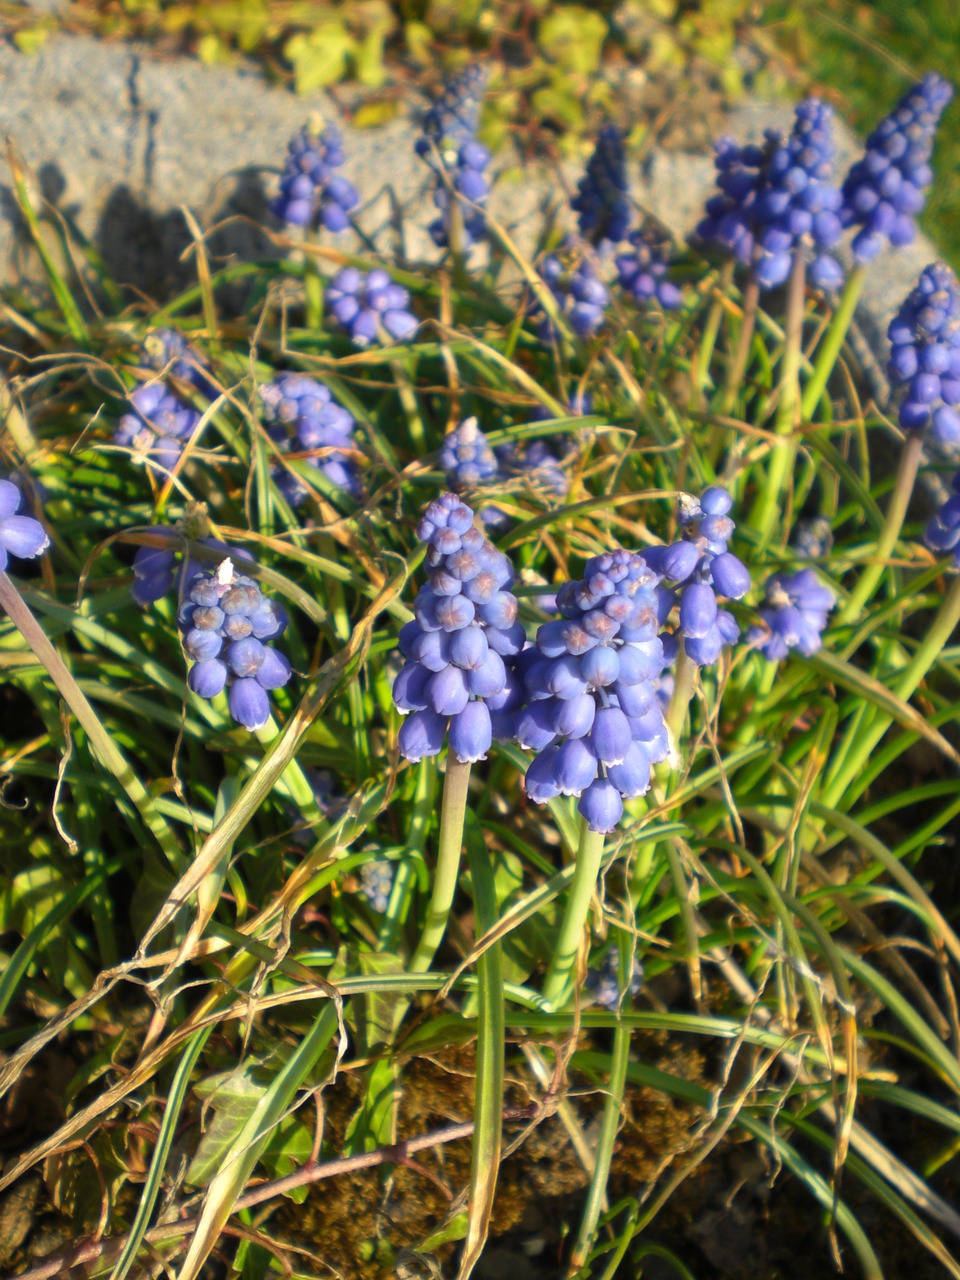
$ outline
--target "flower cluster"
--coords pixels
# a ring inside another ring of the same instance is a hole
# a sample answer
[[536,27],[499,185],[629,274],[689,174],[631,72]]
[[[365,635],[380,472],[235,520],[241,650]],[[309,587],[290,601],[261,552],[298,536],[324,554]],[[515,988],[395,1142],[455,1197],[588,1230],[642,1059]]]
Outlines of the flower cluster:
[[767,582],[765,590],[766,602],[758,611],[764,625],[752,627],[746,640],[760,649],[769,661],[780,661],[794,648],[808,657],[820,649],[829,614],[837,600],[833,591],[820,583],[812,569],[804,569],[791,576],[774,576]]
[[359,204],[359,194],[353,184],[333,171],[344,164],[341,133],[335,126],[328,126],[318,133],[305,126],[289,143],[287,156],[280,182],[280,193],[270,204],[271,212],[281,221],[291,225],[305,227],[313,224],[318,217],[323,226],[331,232],[342,232],[349,226],[349,212]]
[[[619,959],[617,946],[612,946],[607,949],[598,967],[588,967],[584,987],[593,1004],[600,1008],[614,1012],[620,1005],[622,997],[626,993],[621,991],[619,983]],[[641,989],[644,973],[643,964],[635,956],[629,986],[629,994],[634,997]]]
[[629,200],[624,146],[622,133],[615,125],[607,124],[599,132],[595,148],[571,204],[572,209],[578,213],[578,224],[581,235],[596,246],[606,242],[617,244],[627,236],[632,212]]
[[183,449],[184,441],[192,435],[202,416],[197,410],[183,401],[160,380],[139,385],[128,397],[130,409],[120,417],[113,438],[115,444],[133,450],[137,455],[145,457],[165,472],[173,468]]
[[144,367],[174,378],[186,385],[194,387],[212,399],[217,395],[217,389],[209,377],[209,368],[205,361],[190,345],[184,335],[177,330],[167,327],[161,327],[150,332],[143,340],[140,350],[140,362]]
[[830,520],[826,517],[818,515],[799,519],[793,528],[792,545],[798,559],[817,559],[827,557],[833,544],[833,534]]
[[377,269],[364,273],[354,267],[345,267],[332,280],[327,293],[330,310],[339,323],[347,330],[354,344],[362,348],[386,338],[401,341],[410,337],[418,326],[417,320],[407,309],[410,300],[408,291],[400,285],[393,283],[385,270]]
[[769,288],[782,284],[790,273],[792,256],[801,245],[812,244],[815,250],[809,278],[820,288],[836,288],[842,281],[842,268],[828,252],[842,235],[841,193],[830,181],[834,151],[832,136],[832,109],[814,97],[798,105],[789,138],[773,130],[766,131],[764,147],[740,146],[727,135],[715,145],[715,163],[720,194],[707,202],[706,217],[697,228],[700,238],[720,244],[744,264],[753,263],[759,286]]
[[[310,456],[305,460],[332,484],[358,499],[361,495],[360,475],[348,452],[356,448],[351,437],[356,423],[348,411],[334,401],[328,388],[314,379],[302,374],[288,372],[277,375],[272,382],[260,388],[264,420],[271,439],[285,452],[291,449],[307,453],[322,451],[320,456]],[[285,466],[276,466],[270,474],[291,507],[298,507],[311,492],[297,475]]]
[[952,552],[956,568],[960,570],[960,471],[954,477],[952,485],[954,491],[927,525],[924,537],[926,543],[932,550],[944,553]]
[[[202,565],[184,556],[179,577],[176,572],[178,548],[175,542],[175,532],[165,525],[146,528],[145,533],[166,538],[167,546],[142,546],[138,548],[133,561],[134,584],[131,589],[131,594],[136,603],[144,607],[162,598],[172,590],[176,581],[179,590],[184,590],[203,570]],[[251,553],[242,548],[234,548],[215,538],[206,537],[199,539],[201,545],[235,558],[253,561]]]
[[798,104],[790,137],[767,129],[763,146],[740,146],[727,134],[714,145],[719,194],[707,201],[706,215],[697,228],[699,238],[722,246],[743,264],[753,264],[760,287],[769,288],[782,284],[790,273],[792,255],[802,244],[812,244],[815,250],[809,278],[820,288],[836,288],[842,281],[841,267],[828,252],[842,236],[841,193],[830,181],[834,151],[832,136],[832,109],[814,97]]
[[560,460],[554,451],[557,446],[544,439],[535,439],[523,445],[508,443],[497,447],[495,452],[502,471],[505,475],[522,478],[551,496],[561,499],[567,495],[570,485],[569,479],[560,466]]
[[0,574],[7,570],[10,555],[22,559],[33,558],[41,554],[49,545],[49,538],[42,524],[32,516],[21,514],[22,492],[17,485],[7,479],[0,479]]
[[642,229],[629,236],[633,251],[616,256],[619,286],[639,303],[646,304],[655,299],[664,310],[676,310],[681,304],[682,296],[679,288],[665,278],[669,263],[669,251],[667,243],[662,239],[655,236],[651,229]]
[[644,559],[664,578],[675,584],[673,592],[660,587],[660,615],[665,621],[675,600],[679,599],[679,635],[683,637],[686,655],[698,666],[710,665],[717,661],[724,646],[735,644],[739,638],[739,629],[733,615],[718,605],[718,596],[737,600],[750,589],[749,571],[727,547],[736,526],[729,515],[733,500],[723,488],[712,486],[698,499],[686,493],[680,496],[679,517],[683,538],[674,544],[644,549]]
[[[540,265],[540,275],[557,301],[560,311],[567,319],[575,334],[583,338],[592,336],[603,324],[610,296],[606,287],[598,277],[594,263],[585,256],[574,262],[569,261],[570,254],[550,254]],[[539,320],[539,329],[542,340],[547,341],[554,336],[553,327],[549,319],[539,308],[535,307]]]
[[888,335],[892,348],[888,363],[888,374],[893,385],[908,387],[899,412],[899,424],[907,431],[920,431],[929,425],[932,435],[942,444],[952,446],[960,445],[960,322],[960,287],[952,271],[944,263],[935,263],[926,268],[889,327]]
[[537,752],[524,780],[528,796],[540,805],[562,794],[579,797],[578,809],[592,831],[611,832],[623,813],[623,800],[643,795],[649,787],[651,765],[667,756],[669,739],[652,683],[663,668],[663,648],[658,636],[657,575],[639,555],[620,549],[591,559],[585,567],[583,579],[565,584],[556,595],[560,619],[543,624],[538,630],[535,649],[523,662],[528,703],[517,718],[516,735],[521,745]]
[[374,912],[384,915],[388,906],[394,878],[394,864],[387,859],[376,859],[363,864],[360,870],[360,893],[367,900]]
[[463,421],[445,437],[440,453],[440,462],[446,474],[448,483],[452,489],[458,490],[477,486],[495,479],[499,472],[497,457],[480,427],[476,418],[472,417]]
[[234,720],[252,732],[265,725],[271,714],[267,692],[283,687],[291,676],[291,667],[284,655],[267,643],[281,636],[288,622],[283,608],[264,596],[253,578],[236,573],[231,559],[226,559],[213,572],[201,571],[190,582],[178,615],[185,651],[193,662],[187,679],[190,689],[207,700],[217,697],[229,683],[229,711]]
[[443,172],[438,172],[433,198],[440,215],[430,224],[429,233],[438,247],[448,247],[450,240],[451,197],[461,196],[468,204],[459,203],[466,246],[481,238],[485,232],[485,218],[480,208],[486,201],[490,187],[486,173],[491,157],[487,148],[477,140],[480,106],[486,82],[486,71],[478,64],[473,64],[445,84],[441,95],[424,116],[422,135],[414,146],[417,154]]
[[479,125],[480,108],[488,77],[486,69],[477,62],[467,66],[462,72],[446,81],[439,96],[424,115],[422,126],[422,136],[415,145],[416,153],[426,159],[435,145],[445,163],[452,162],[459,147],[476,136]]
[[428,581],[414,601],[415,618],[400,630],[399,647],[407,661],[394,682],[393,699],[399,711],[409,713],[400,731],[399,746],[403,756],[413,761],[440,753],[449,723],[449,745],[455,757],[463,763],[483,759],[492,742],[491,711],[500,711],[515,694],[504,659],[512,659],[526,643],[522,627],[517,621],[518,602],[509,589],[514,577],[508,560],[473,527],[473,511],[450,492],[430,504],[418,528],[418,538],[427,545]]
[[953,95],[953,87],[937,73],[931,73],[906,93],[892,113],[883,119],[868,137],[864,156],[851,169],[842,186],[843,203],[839,214],[845,227],[859,227],[851,246],[854,258],[860,262],[870,261],[881,251],[885,239],[893,248],[911,243],[915,236],[915,217],[922,210],[933,176],[930,160],[938,122]]

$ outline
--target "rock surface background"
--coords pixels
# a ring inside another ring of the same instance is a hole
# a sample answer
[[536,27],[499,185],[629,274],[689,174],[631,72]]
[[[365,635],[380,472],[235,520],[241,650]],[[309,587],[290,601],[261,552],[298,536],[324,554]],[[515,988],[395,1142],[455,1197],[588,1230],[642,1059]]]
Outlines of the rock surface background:
[[[236,215],[242,216],[209,240],[211,256],[246,259],[275,252],[258,225],[274,226],[267,209],[287,142],[313,111],[336,120],[336,105],[326,95],[304,98],[267,84],[255,68],[208,67],[190,58],[158,59],[147,48],[61,33],[31,56],[0,44],[0,131],[9,138],[45,200],[69,215],[98,248],[116,279],[158,298],[191,277],[192,266],[179,260],[191,239],[181,208],[189,206],[204,229]],[[376,129],[355,130],[343,123],[347,164],[344,171],[360,189],[365,205],[359,221],[375,245],[392,258],[398,246],[397,227],[402,220],[404,252],[412,259],[437,256],[424,230],[431,217],[429,173],[412,151],[421,103],[413,102],[406,116]],[[632,174],[634,198],[681,237],[693,230],[714,180],[711,154],[654,150]],[[936,252],[923,238],[907,249],[885,255],[871,272],[858,318],[868,346],[882,359],[886,321]],[[491,211],[528,246],[533,245],[546,207],[558,197],[557,175],[533,166],[528,180],[499,182],[491,199]],[[5,280],[22,280],[37,276],[38,266],[13,198],[6,157],[0,164],[0,260]],[[726,127],[741,140],[761,138],[764,127],[790,125],[791,107],[754,102],[733,107]],[[839,173],[857,152],[859,143],[843,125],[838,126]],[[512,159],[496,157],[494,168],[510,166]],[[566,175],[572,187],[579,174]]]

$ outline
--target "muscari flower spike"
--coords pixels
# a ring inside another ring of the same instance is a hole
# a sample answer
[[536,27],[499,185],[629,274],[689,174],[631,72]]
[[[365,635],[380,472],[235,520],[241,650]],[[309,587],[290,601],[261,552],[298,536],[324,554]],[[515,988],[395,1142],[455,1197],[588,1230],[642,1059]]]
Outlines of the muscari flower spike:
[[688,494],[680,494],[679,519],[683,536],[681,540],[671,545],[646,548],[643,553],[645,559],[662,577],[674,584],[673,591],[661,586],[659,602],[661,621],[666,621],[675,601],[679,600],[679,624],[675,635],[683,636],[685,652],[697,666],[711,665],[717,661],[724,646],[735,644],[739,638],[739,629],[733,615],[719,606],[718,596],[738,600],[750,589],[749,571],[727,546],[736,526],[729,515],[733,500],[724,489],[712,485],[698,499]]
[[209,376],[209,366],[203,358],[189,343],[183,333],[168,327],[162,327],[149,332],[141,344],[140,361],[143,367],[172,377],[183,383],[194,387],[212,399],[219,393]]
[[195,408],[183,401],[159,380],[142,384],[133,390],[127,398],[131,409],[120,417],[113,438],[114,444],[130,449],[136,457],[143,457],[163,471],[172,470],[183,449],[184,441],[192,435],[202,416]]
[[864,156],[853,165],[842,186],[843,203],[839,214],[844,227],[859,227],[850,247],[857,262],[871,261],[882,249],[885,241],[895,248],[911,243],[916,235],[915,217],[922,210],[933,175],[930,160],[939,121],[954,92],[952,85],[937,73],[930,73],[904,95],[892,113],[883,119],[868,137]]
[[263,594],[254,579],[236,572],[232,560],[227,558],[212,572],[200,571],[188,586],[178,616],[185,651],[193,662],[187,678],[191,691],[206,699],[214,699],[228,686],[229,711],[234,720],[252,732],[266,724],[271,713],[268,692],[283,687],[292,675],[290,662],[268,642],[281,636],[288,622],[284,610]]
[[[334,485],[357,500],[362,493],[359,471],[349,455],[356,447],[352,437],[355,421],[348,411],[337,403],[325,385],[304,374],[283,372],[259,390],[267,432],[283,452],[294,451],[309,454],[305,461]],[[291,507],[301,506],[312,490],[289,468],[279,465],[271,469],[272,479]]]
[[[619,958],[617,946],[608,947],[597,967],[588,967],[584,983],[585,991],[595,1006],[612,1012],[620,1007],[622,997],[627,992],[622,992],[619,983]],[[631,997],[637,995],[641,989],[644,973],[643,965],[639,958],[635,957],[629,984],[629,993]]]
[[790,576],[776,575],[767,582],[765,590],[766,602],[759,610],[763,625],[752,627],[746,641],[759,648],[767,659],[774,662],[784,659],[792,648],[807,657],[818,651],[822,644],[822,633],[828,623],[828,615],[837,602],[833,590],[820,583],[812,569],[804,569]]
[[960,318],[960,285],[953,273],[945,264],[937,262],[927,267],[888,328],[891,351],[887,368],[891,384],[907,388],[898,413],[900,425],[906,431],[920,431],[929,426],[931,434],[941,445],[960,446]]
[[733,138],[724,135],[715,145],[715,164],[720,194],[711,198],[696,233],[703,240],[720,245],[746,266],[752,264],[761,289],[781,285],[788,277],[794,252],[801,247],[813,247],[810,280],[819,288],[837,288],[842,281],[842,269],[829,252],[842,235],[841,194],[831,181],[834,146],[832,138],[832,108],[812,97],[797,105],[793,129],[788,137],[775,130],[766,130],[764,146],[739,146]]
[[792,548],[799,559],[820,559],[828,556],[833,544],[833,534],[830,520],[826,517],[818,515],[804,518],[798,521],[794,527],[792,538]]
[[[585,256],[575,257],[568,246],[562,255],[552,254],[545,258],[540,267],[540,275],[557,301],[560,310],[577,336],[588,339],[602,326],[610,299],[609,291],[598,277],[594,263]],[[537,319],[538,331],[542,341],[550,341],[554,336],[553,324],[536,302],[532,309]]]
[[619,549],[587,561],[583,579],[564,584],[557,593],[557,608],[562,617],[539,627],[534,650],[524,653],[522,666],[528,702],[516,718],[516,737],[521,746],[537,752],[523,784],[530,799],[540,805],[562,794],[578,797],[578,809],[591,831],[612,832],[623,814],[623,800],[643,796],[649,787],[651,766],[669,753],[668,735],[652,683],[663,669],[663,648],[657,633],[659,622],[656,588],[660,578],[641,556]]
[[438,247],[447,247],[449,243],[450,187],[468,203],[461,203],[463,228],[467,246],[484,236],[486,225],[482,209],[471,207],[484,205],[491,189],[486,171],[491,159],[490,152],[477,138],[481,102],[487,78],[486,70],[478,64],[471,64],[462,72],[446,82],[440,96],[424,115],[422,135],[415,144],[416,153],[435,167],[439,165],[447,180],[438,173],[433,198],[440,215],[430,224],[429,233]]
[[306,126],[290,141],[278,196],[271,202],[270,209],[279,220],[290,225],[306,227],[318,220],[328,231],[340,233],[349,227],[349,214],[360,202],[359,193],[353,184],[334,171],[345,163],[341,132],[331,124],[318,133]]
[[19,486],[8,480],[0,479],[0,574],[7,571],[10,556],[21,559],[30,559],[40,555],[49,545],[50,540],[42,524],[33,517],[20,512],[23,496]]
[[376,859],[363,864],[360,870],[360,892],[377,914],[384,914],[387,909],[393,884],[395,868],[391,861],[384,859]]
[[636,301],[644,305],[656,300],[664,310],[675,310],[680,307],[682,300],[681,289],[665,278],[669,264],[669,247],[665,239],[658,237],[651,227],[635,231],[629,238],[633,251],[616,256],[619,287]]
[[474,512],[452,493],[446,493],[428,506],[416,533],[427,546],[428,580],[414,602],[415,618],[400,630],[399,648],[406,661],[394,683],[393,698],[397,709],[407,715],[399,735],[399,751],[411,762],[440,753],[446,738],[456,759],[464,763],[484,759],[493,739],[491,712],[501,711],[515,694],[515,683],[509,679],[507,662],[522,650],[525,640],[522,626],[517,622],[518,602],[509,589],[514,577],[509,561],[473,526]]
[[498,477],[498,460],[474,416],[462,422],[446,436],[440,451],[440,463],[444,470],[451,489],[458,490],[484,484]]
[[363,348],[377,342],[393,340],[402,341],[411,337],[418,327],[417,319],[407,310],[410,299],[408,291],[400,285],[393,283],[385,270],[377,269],[364,273],[353,267],[345,267],[333,278],[326,294],[330,311],[349,334],[355,346]]
[[[203,565],[184,556],[177,573],[179,541],[174,530],[167,526],[152,526],[143,531],[149,534],[164,537],[167,543],[164,547],[140,546],[135,554],[133,564],[134,583],[131,588],[131,597],[143,608],[167,595],[176,585],[179,593],[204,571]],[[242,548],[234,548],[212,536],[198,539],[200,544],[218,552],[251,562],[255,559],[250,552]]]
[[578,215],[579,230],[584,239],[597,246],[602,246],[605,242],[616,245],[626,237],[631,219],[632,211],[629,199],[625,152],[622,132],[615,126],[607,123],[599,132],[596,145],[585,172],[578,185],[577,195],[571,200],[571,207]]
[[953,478],[952,487],[954,492],[944,503],[937,514],[931,519],[926,528],[924,538],[926,545],[936,552],[953,554],[954,568],[960,569],[960,471]]

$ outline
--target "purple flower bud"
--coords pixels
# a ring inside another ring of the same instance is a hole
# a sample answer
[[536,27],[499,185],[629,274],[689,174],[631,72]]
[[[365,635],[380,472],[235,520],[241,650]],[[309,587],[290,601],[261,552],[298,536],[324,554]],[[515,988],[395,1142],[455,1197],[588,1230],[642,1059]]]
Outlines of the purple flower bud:
[[619,792],[610,780],[603,778],[595,781],[583,792],[578,803],[578,810],[586,822],[590,830],[600,833],[608,833],[614,830],[623,813],[623,803]]
[[446,726],[445,718],[428,709],[416,711],[409,715],[401,726],[398,743],[401,754],[411,762],[418,762],[422,757],[438,755],[443,746]]
[[217,658],[198,661],[190,670],[188,677],[188,685],[193,692],[206,699],[212,699],[218,696],[225,686],[228,672],[225,664]]
[[450,726],[449,745],[457,759],[464,763],[471,763],[485,759],[492,742],[492,730],[490,713],[484,702],[472,701],[467,703],[463,710],[452,717]]
[[717,613],[717,602],[712,588],[703,584],[691,583],[681,592],[680,609],[680,625],[683,635],[688,638],[701,638],[707,635],[714,625]]

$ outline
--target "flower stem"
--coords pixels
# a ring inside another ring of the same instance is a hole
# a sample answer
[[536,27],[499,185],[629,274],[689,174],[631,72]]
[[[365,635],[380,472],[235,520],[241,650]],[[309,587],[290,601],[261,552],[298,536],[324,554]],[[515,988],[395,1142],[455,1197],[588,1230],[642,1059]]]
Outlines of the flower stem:
[[760,534],[760,547],[765,547],[770,540],[775,520],[782,509],[782,494],[795,462],[797,450],[796,432],[800,422],[799,376],[802,356],[802,341],[805,289],[805,266],[804,249],[802,245],[795,250],[788,289],[785,341],[781,374],[781,395],[774,428],[778,439],[771,455],[768,474],[753,507],[749,523]]
[[[895,695],[904,701],[909,699],[938,657],[960,622],[960,574],[955,579],[922,643],[911,661],[901,672],[894,689]],[[829,808],[837,808],[850,784],[862,771],[872,752],[892,722],[893,717],[886,713],[878,711],[874,720],[866,726],[847,757],[842,768],[830,782],[820,800]]]
[[859,264],[850,272],[837,309],[817,352],[811,377],[804,390],[801,405],[801,417],[803,421],[811,420],[835,365],[855,312],[866,276],[865,264]]
[[872,597],[883,574],[888,568],[888,562],[900,534],[914,487],[922,454],[922,434],[918,432],[910,435],[901,453],[895,485],[873,559],[864,568],[854,590],[834,621],[841,624],[857,621],[862,610]]
[[682,735],[689,705],[694,695],[699,669],[686,652],[682,638],[674,672],[674,688],[667,716],[667,723],[675,746],[679,751],[679,742]]
[[601,866],[604,842],[604,834],[591,831],[585,819],[581,819],[581,828],[575,868],[553,958],[547,973],[542,994],[545,1002],[552,1009],[562,1008],[568,1001],[572,992],[574,968],[583,936],[591,901]]
[[726,384],[720,410],[721,414],[728,415],[733,409],[747,366],[755,329],[760,290],[755,272],[752,268],[745,288],[743,298],[743,319],[733,359],[729,367]]
[[432,894],[421,938],[409,965],[409,971],[414,973],[428,971],[444,935],[457,884],[463,839],[463,827],[472,765],[456,760],[451,751],[448,755],[442,800],[438,854]]
[[[305,311],[306,327],[313,332],[322,329],[324,290],[324,282],[318,270],[317,260],[313,254],[306,254],[304,282],[305,294]],[[318,243],[318,237],[312,229],[307,229],[304,239],[306,243],[311,245]]]

